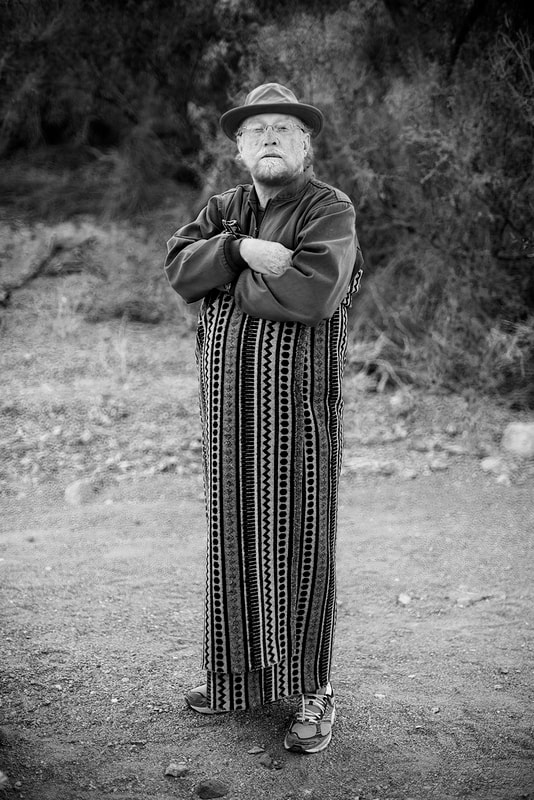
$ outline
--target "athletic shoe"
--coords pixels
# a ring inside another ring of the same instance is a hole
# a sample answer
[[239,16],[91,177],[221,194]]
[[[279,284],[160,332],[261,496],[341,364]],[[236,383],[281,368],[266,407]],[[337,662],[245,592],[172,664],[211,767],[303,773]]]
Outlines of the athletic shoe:
[[187,691],[184,696],[187,703],[191,709],[201,714],[212,714],[225,713],[224,711],[220,711],[210,708],[207,697],[207,684],[203,685]]
[[332,686],[328,683],[324,695],[316,694],[301,694],[301,706],[295,715],[287,733],[284,744],[285,748],[292,751],[307,754],[316,753],[325,749],[330,742],[332,734],[332,728],[335,718],[335,701]]

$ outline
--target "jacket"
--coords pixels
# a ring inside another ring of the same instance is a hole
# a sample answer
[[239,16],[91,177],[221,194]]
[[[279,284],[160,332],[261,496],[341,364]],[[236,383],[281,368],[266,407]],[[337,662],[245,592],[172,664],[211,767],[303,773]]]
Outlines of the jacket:
[[[165,262],[166,273],[172,288],[189,303],[209,296],[212,291],[232,291],[239,309],[250,316],[277,321],[296,321],[315,327],[321,320],[331,318],[341,302],[357,288],[363,262],[355,228],[355,211],[350,199],[342,192],[316,179],[309,167],[269,201],[262,215],[253,185],[241,185],[211,198],[195,220],[179,229],[167,243],[168,252]],[[250,269],[239,253],[238,239],[242,236],[251,236],[281,243],[293,252],[290,267],[281,275],[265,276]]]

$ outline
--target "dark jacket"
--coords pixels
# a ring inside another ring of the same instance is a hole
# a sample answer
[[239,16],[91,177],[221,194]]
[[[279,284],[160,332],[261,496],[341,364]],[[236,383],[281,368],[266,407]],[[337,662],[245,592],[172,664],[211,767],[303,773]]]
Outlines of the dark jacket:
[[[210,199],[195,221],[179,229],[169,241],[165,269],[171,285],[187,302],[194,302],[207,295],[213,290],[226,290],[232,292],[241,311],[254,317],[278,321],[296,321],[311,326],[331,317],[357,281],[363,262],[355,228],[355,210],[346,194],[316,179],[309,168],[269,201],[262,216],[255,191],[252,185],[240,185]],[[267,276],[252,271],[240,255],[236,236],[224,229],[234,220],[238,234],[279,242],[292,251],[291,265],[283,275]]]

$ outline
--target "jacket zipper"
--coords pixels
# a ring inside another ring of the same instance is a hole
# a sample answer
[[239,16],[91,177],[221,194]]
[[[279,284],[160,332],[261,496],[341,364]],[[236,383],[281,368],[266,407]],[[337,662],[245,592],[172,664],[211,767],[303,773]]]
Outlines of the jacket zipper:
[[255,227],[254,231],[253,238],[259,238],[259,234],[261,226],[267,212],[268,207],[270,203],[269,199],[264,209],[261,218],[261,220],[258,224],[258,217],[255,209],[253,207],[253,212],[255,223]]

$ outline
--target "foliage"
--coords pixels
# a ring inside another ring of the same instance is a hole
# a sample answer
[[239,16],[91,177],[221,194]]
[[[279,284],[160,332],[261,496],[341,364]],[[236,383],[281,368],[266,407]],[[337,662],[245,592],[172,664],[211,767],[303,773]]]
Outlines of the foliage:
[[[326,134],[316,145],[316,164],[320,175],[346,191],[357,203],[367,267],[364,289],[353,314],[354,339],[384,337],[397,375],[455,389],[468,385],[488,391],[512,391],[511,401],[521,405],[533,403],[534,364],[532,338],[534,230],[532,224],[534,205],[534,152],[532,50],[528,35],[509,26],[490,35],[487,25],[481,35],[489,49],[474,56],[473,45],[464,60],[458,58],[453,74],[445,50],[424,54],[422,44],[411,50],[412,62],[394,56],[395,33],[387,14],[375,3],[370,2],[318,19],[304,12],[293,17],[293,24],[282,31],[276,23],[264,27],[261,41],[247,63],[251,85],[273,74],[290,83],[300,95],[320,105],[326,111]],[[384,43],[389,43],[389,61],[381,68],[369,55],[384,52]],[[234,182],[233,166],[227,171],[227,184]]]
[[234,161],[232,147],[218,129],[218,115],[261,81],[278,80],[325,111],[325,134],[315,143],[317,174],[347,192],[355,202],[367,269],[364,287],[353,313],[353,338],[379,345],[382,373],[456,389],[469,385],[485,391],[511,392],[511,402],[534,405],[534,276],[534,158],[534,14],[527,0],[460,0],[451,16],[449,0],[365,0],[321,3],[235,0],[150,0],[118,2],[64,0],[5,2],[0,41],[0,153],[4,159],[0,182],[4,207],[38,216],[98,213],[108,217],[169,213],[169,199],[193,184],[199,206],[211,194],[246,178]]
[[127,213],[150,203],[141,189],[166,177],[199,183],[198,155],[202,136],[213,132],[217,116],[202,115],[199,108],[225,103],[229,70],[236,67],[243,45],[238,33],[248,19],[248,12],[214,0],[198,0],[194,3],[154,0],[118,2],[62,0],[5,3],[5,23],[0,29],[0,49],[4,52],[0,74],[0,154],[7,156],[44,145],[77,147],[79,162],[107,171],[113,187],[108,202],[110,209]]

